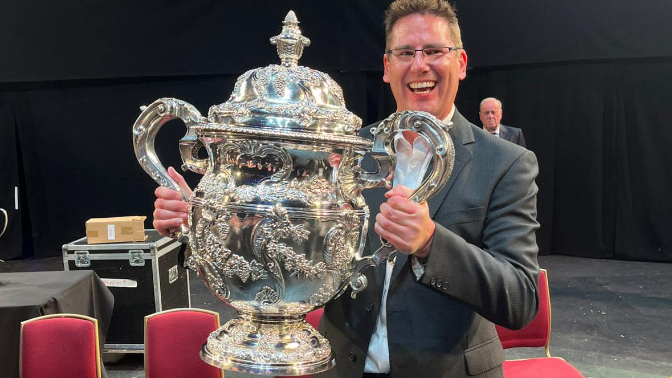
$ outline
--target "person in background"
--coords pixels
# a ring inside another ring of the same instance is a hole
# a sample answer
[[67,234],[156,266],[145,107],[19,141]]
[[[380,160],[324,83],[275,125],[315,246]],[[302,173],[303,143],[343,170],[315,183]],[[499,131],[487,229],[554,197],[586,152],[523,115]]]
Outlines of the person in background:
[[[364,271],[370,285],[353,299],[349,290],[326,305],[319,330],[330,342],[336,358],[335,368],[312,376],[318,378],[358,378],[362,377],[427,378],[501,378],[504,355],[494,324],[513,329],[520,329],[533,319],[538,307],[537,281],[539,272],[535,231],[540,227],[536,219],[536,206],[538,163],[531,151],[493,137],[464,118],[454,106],[459,82],[466,77],[467,54],[463,47],[457,18],[451,4],[441,0],[398,0],[391,3],[385,15],[386,47],[383,55],[384,81],[390,85],[398,110],[420,110],[430,113],[448,125],[455,148],[454,168],[446,186],[427,202],[415,203],[408,199],[412,190],[396,183],[393,188],[370,189],[363,192],[371,213],[370,228],[363,254],[372,254],[381,244],[379,236],[385,238],[399,251],[395,259]],[[188,207],[177,192],[161,187],[156,190],[154,227],[165,235],[185,221]],[[413,133],[408,132],[396,141],[407,148],[421,147]],[[180,185],[185,181],[171,168],[168,172]],[[371,125],[361,130],[360,135],[371,137]]]
[[500,100],[489,96],[481,101],[479,111],[479,117],[483,126],[483,129],[492,134],[497,136],[502,139],[507,140],[520,146],[526,147],[525,139],[521,129],[500,124],[503,113],[502,104]]

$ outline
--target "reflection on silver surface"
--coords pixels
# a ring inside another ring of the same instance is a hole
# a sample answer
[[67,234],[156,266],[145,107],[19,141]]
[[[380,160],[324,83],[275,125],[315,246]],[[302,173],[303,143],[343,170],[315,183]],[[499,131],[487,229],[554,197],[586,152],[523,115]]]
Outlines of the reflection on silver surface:
[[[193,252],[187,264],[197,272],[217,297],[237,309],[239,315],[210,335],[200,355],[206,362],[224,369],[266,375],[291,375],[312,374],[329,369],[335,362],[328,342],[305,321],[305,314],[343,293],[351,284],[355,293],[367,286],[361,270],[383,260],[387,255],[362,256],[369,215],[361,190],[388,185],[394,172],[395,160],[391,145],[395,134],[401,130],[416,131],[433,145],[434,167],[411,198],[421,202],[442,188],[450,175],[454,158],[453,144],[447,132],[449,127],[425,112],[396,112],[373,130],[374,141],[356,136],[362,121],[346,109],[341,89],[328,75],[297,64],[304,48],[311,42],[301,35],[295,15],[290,11],[285,19],[282,33],[270,40],[277,48],[282,63],[248,71],[239,78],[228,102],[211,107],[207,118],[191,105],[178,99],[162,98],[144,108],[133,128],[134,147],[138,161],[148,174],[161,185],[180,191],[190,204],[189,226],[182,229],[180,239],[189,243]],[[187,134],[179,141],[184,168],[204,176],[188,199],[167,173],[154,151],[154,137],[163,124],[177,117],[187,125]],[[359,166],[365,153],[370,153],[380,166],[378,172],[366,172]],[[199,149],[205,149],[208,158],[199,158]]]
[[4,221],[2,231],[0,231],[0,238],[4,234],[7,228],[9,221],[8,214],[6,210],[2,208],[0,208],[0,212],[2,213],[4,217]]

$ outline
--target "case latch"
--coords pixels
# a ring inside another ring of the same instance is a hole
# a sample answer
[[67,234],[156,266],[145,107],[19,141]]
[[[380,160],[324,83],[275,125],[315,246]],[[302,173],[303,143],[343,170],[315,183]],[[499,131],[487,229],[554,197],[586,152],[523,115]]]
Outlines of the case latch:
[[76,251],[74,252],[75,258],[75,266],[79,268],[81,268],[90,267],[91,263],[90,262],[89,251]]
[[145,266],[145,260],[143,256],[143,250],[129,250],[129,260],[130,266]]

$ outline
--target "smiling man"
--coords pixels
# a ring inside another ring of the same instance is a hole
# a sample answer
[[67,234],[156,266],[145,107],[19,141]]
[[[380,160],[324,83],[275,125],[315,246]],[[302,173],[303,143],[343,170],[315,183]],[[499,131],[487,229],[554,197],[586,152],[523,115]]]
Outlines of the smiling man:
[[[352,300],[347,293],[326,305],[320,329],[330,341],[337,360],[336,367],[315,377],[413,377],[502,377],[503,351],[493,324],[518,330],[536,315],[538,273],[536,235],[537,160],[533,153],[515,145],[493,137],[465,119],[454,107],[459,82],[466,77],[467,54],[463,47],[457,18],[451,5],[441,0],[398,0],[390,4],[385,16],[386,50],[383,56],[384,82],[389,83],[399,110],[419,110],[428,112],[452,126],[450,133],[456,152],[454,169],[446,187],[427,203],[416,204],[407,199],[410,189],[398,186],[388,191],[365,190],[364,195],[375,219],[374,233],[369,232],[365,253],[372,253],[381,245],[377,236],[385,238],[401,252],[393,262],[366,272],[369,287]],[[371,137],[368,126],[360,134]],[[404,137],[413,145],[413,136]]]
[[[364,195],[372,214],[365,253],[370,254],[380,246],[380,235],[401,252],[394,261],[365,271],[370,286],[352,299],[348,291],[326,305],[319,329],[330,341],[336,357],[336,367],[313,377],[357,378],[361,377],[428,378],[501,378],[504,355],[493,324],[515,329],[523,327],[535,316],[538,306],[537,283],[538,275],[536,231],[537,160],[532,152],[492,136],[466,120],[453,106],[459,83],[466,76],[467,54],[463,48],[457,18],[450,4],[440,0],[398,0],[390,4],[385,16],[386,50],[383,55],[384,81],[390,85],[399,110],[422,110],[432,114],[450,126],[450,134],[455,147],[455,162],[451,176],[444,189],[426,203],[417,204],[407,199],[411,191],[403,186],[366,190]],[[185,220],[188,207],[177,192],[160,186],[156,191],[154,227],[167,236],[171,227],[179,227]],[[185,181],[171,168],[168,172],[180,185]],[[361,134],[369,137],[372,126],[362,129]],[[404,137],[414,147],[413,135],[407,133]]]

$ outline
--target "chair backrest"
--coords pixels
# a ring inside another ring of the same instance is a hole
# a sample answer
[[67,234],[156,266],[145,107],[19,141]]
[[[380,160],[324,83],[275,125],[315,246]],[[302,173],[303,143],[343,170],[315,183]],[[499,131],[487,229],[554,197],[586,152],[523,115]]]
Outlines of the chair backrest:
[[310,312],[306,315],[306,321],[316,329],[318,329],[320,321],[324,311],[324,308],[319,308]]
[[523,328],[519,330],[512,330],[496,325],[498,334],[504,349],[519,347],[545,347],[546,355],[550,357],[550,352],[551,314],[551,304],[547,272],[544,268],[540,270],[538,287],[539,293],[539,307],[538,312],[533,320]]
[[146,316],[144,324],[145,362],[145,378],[184,378],[188,377],[211,378],[224,378],[223,371],[202,361],[200,357],[200,350],[210,334],[219,328],[220,323],[219,314],[212,311],[192,308],[188,309],[174,309],[160,312]]
[[52,378],[101,378],[99,337],[97,320],[87,316],[75,314],[54,314],[42,316],[25,321],[21,323],[20,349],[20,378],[35,378],[48,376]]

